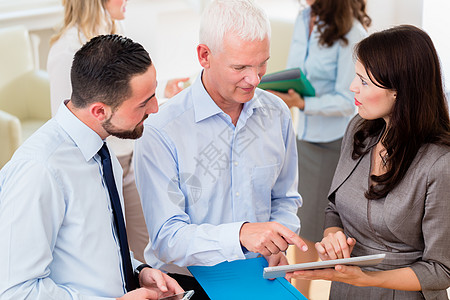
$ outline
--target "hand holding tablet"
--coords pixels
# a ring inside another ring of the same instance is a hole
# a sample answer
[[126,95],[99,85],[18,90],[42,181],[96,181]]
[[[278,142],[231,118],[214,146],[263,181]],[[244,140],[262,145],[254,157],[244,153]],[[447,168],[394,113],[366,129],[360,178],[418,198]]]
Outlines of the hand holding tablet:
[[286,273],[291,272],[303,270],[321,269],[328,268],[332,268],[337,265],[367,266],[373,266],[378,264],[385,258],[385,254],[379,254],[375,255],[371,255],[355,257],[339,259],[323,261],[281,266],[269,267],[264,268],[263,275],[265,279],[282,277],[286,276]]
[[183,293],[178,294],[162,298],[159,298],[159,300],[188,300],[193,296],[194,292],[194,290],[190,290]]

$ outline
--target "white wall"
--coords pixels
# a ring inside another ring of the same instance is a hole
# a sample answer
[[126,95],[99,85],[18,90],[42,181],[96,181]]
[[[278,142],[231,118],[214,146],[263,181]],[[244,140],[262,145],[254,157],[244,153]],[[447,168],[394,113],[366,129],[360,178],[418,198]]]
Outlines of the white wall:
[[421,27],[422,23],[423,0],[367,0],[367,11],[372,20],[372,25],[369,29],[370,32],[378,31],[380,30],[389,28],[395,25],[404,24],[412,24]]
[[[201,8],[210,0],[134,0],[128,2],[127,17],[124,22],[126,32],[129,36],[142,43],[149,51],[156,65],[160,78],[169,78],[179,76],[188,76],[200,70],[197,60],[195,49],[198,39],[198,28]],[[368,13],[373,21],[370,32],[381,30],[395,25],[407,23],[421,27],[422,22],[423,0],[367,0]],[[266,11],[271,18],[284,18],[293,22],[299,10],[299,0],[256,0]]]
[[167,79],[175,77],[179,77],[190,76],[197,73],[200,69],[196,54],[196,46],[198,43],[198,37],[200,14],[199,10],[188,3],[184,0],[166,0],[162,1],[154,0],[134,0],[128,2],[126,18],[123,22],[125,34],[143,45],[149,52],[156,67],[159,79]]
[[[128,8],[127,17],[124,23],[127,34],[134,39],[138,40],[149,50],[162,77],[182,76],[191,74],[200,68],[196,59],[195,46],[198,40],[198,20],[201,8],[210,0],[133,0],[128,2]],[[368,0],[368,12],[373,20],[373,25],[370,29],[371,32],[389,27],[396,24],[407,23],[421,26],[422,20],[423,0]],[[29,27],[30,31],[40,37],[39,59],[41,68],[45,70],[49,43],[49,39],[53,32],[53,28],[62,20],[62,13],[54,5],[47,10],[54,11],[50,19],[43,6],[41,12],[30,17],[34,22],[28,22],[20,17],[11,17],[0,11],[0,28],[14,24],[23,23]],[[298,0],[256,0],[265,8],[270,16],[276,16],[291,19],[295,18],[299,8]],[[448,13],[438,6],[437,12]],[[444,22],[449,17],[436,19],[440,22]],[[426,0],[428,2],[449,0]],[[170,34],[165,36],[163,28]],[[44,2],[53,3],[57,2],[49,0]],[[178,14],[179,18],[175,18]]]
[[450,28],[450,19],[448,15],[450,11],[450,1],[446,0],[428,0],[424,2],[423,19],[423,27],[431,37],[434,43],[441,60],[442,68],[444,74],[446,90],[450,93],[450,41],[447,30]]

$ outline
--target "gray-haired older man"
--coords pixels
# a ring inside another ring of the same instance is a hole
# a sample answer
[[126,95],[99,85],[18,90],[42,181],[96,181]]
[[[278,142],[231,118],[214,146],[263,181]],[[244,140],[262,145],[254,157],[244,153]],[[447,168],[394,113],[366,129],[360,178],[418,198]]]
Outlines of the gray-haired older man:
[[145,129],[143,137],[136,144],[136,177],[151,241],[144,254],[147,262],[170,273],[176,278],[185,289],[198,288],[186,267],[192,265],[212,265],[225,261],[255,257],[260,253],[268,259],[270,265],[287,264],[283,251],[292,243],[305,250],[306,245],[297,235],[300,225],[296,212],[301,203],[300,196],[297,191],[297,160],[296,143],[289,111],[286,105],[276,96],[256,88],[266,71],[266,65],[270,55],[270,25],[264,12],[251,1],[237,0],[212,1],[206,9],[202,18],[200,33],[200,43],[197,48],[198,58],[203,68],[202,74],[191,87],[183,91],[162,107],[160,112],[144,122]]

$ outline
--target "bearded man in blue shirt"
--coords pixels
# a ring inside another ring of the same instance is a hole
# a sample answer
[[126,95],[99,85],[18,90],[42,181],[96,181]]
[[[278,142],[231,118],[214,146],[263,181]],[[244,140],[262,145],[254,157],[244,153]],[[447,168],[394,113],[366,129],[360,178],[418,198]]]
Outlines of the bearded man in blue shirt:
[[[251,1],[241,0],[212,1],[206,9],[202,18],[200,32],[200,43],[197,48],[198,59],[203,68],[202,73],[192,85],[163,105],[159,113],[148,118],[144,123],[145,130],[142,138],[136,142],[135,153],[136,180],[150,237],[150,241],[144,254],[146,261],[153,266],[168,272],[186,289],[200,289],[186,267],[193,265],[214,265],[221,262],[255,257],[260,254],[264,255],[271,266],[287,264],[284,252],[290,243],[306,251],[307,247],[297,234],[301,225],[296,213],[302,201],[297,191],[297,161],[296,142],[289,109],[281,99],[256,87],[266,71],[266,65],[270,55],[270,24],[264,12]],[[193,298],[200,299],[197,291]]]
[[[0,172],[0,299],[62,300],[77,299],[99,300],[104,299],[155,299],[183,291],[174,279],[131,258],[127,242],[123,217],[122,170],[116,156],[110,155],[105,140],[110,134],[122,138],[136,139],[142,135],[144,118],[158,111],[158,105],[155,97],[156,71],[148,54],[142,46],[128,39],[115,35],[95,37],[79,50],[74,57],[71,74],[73,92],[71,99],[62,103],[55,117],[45,124],[22,145]],[[138,273],[136,278],[133,269]]]

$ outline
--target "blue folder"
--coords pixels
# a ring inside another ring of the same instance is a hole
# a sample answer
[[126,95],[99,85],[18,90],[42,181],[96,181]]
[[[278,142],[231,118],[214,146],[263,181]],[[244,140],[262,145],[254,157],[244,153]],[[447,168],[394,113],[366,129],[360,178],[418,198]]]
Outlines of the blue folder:
[[285,300],[296,299],[307,299],[284,278],[277,278],[273,280],[263,279],[263,269],[268,266],[267,261],[262,257],[257,258],[241,260],[230,262],[225,262],[212,266],[190,266],[188,269],[201,285],[211,299],[212,300],[228,300],[271,299],[281,299]]

